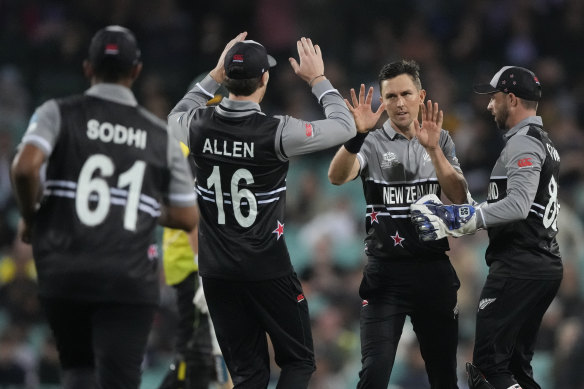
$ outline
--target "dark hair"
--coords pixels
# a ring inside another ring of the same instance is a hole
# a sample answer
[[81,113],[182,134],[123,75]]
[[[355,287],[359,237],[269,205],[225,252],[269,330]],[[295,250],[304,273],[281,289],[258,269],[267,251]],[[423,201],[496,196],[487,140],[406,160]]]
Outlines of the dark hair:
[[232,79],[227,77],[224,81],[223,84],[228,91],[233,94],[237,96],[249,96],[255,92],[261,85],[261,81],[262,77],[261,76],[257,78],[245,79]]
[[120,81],[122,79],[129,77],[131,74],[132,68],[137,64],[122,64],[115,58],[107,58],[103,60],[98,65],[94,65],[94,73],[97,78],[104,82],[113,83]]
[[394,62],[384,65],[380,72],[378,76],[379,86],[381,92],[381,85],[384,80],[391,79],[396,77],[402,74],[406,74],[411,77],[418,90],[422,89],[421,85],[420,76],[420,68],[416,61],[412,60],[403,60]]
[[537,110],[538,104],[538,102],[536,101],[528,100],[521,98],[519,98],[520,103],[522,104],[524,108],[528,109]]

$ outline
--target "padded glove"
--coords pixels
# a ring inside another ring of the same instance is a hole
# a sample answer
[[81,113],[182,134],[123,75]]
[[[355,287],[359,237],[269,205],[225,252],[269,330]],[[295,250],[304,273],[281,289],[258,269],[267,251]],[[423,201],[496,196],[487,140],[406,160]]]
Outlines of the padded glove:
[[469,204],[457,205],[444,205],[435,194],[429,194],[422,197],[410,206],[410,217],[412,222],[416,227],[420,240],[426,242],[441,239],[447,236],[458,237],[477,232],[477,222],[476,207]]

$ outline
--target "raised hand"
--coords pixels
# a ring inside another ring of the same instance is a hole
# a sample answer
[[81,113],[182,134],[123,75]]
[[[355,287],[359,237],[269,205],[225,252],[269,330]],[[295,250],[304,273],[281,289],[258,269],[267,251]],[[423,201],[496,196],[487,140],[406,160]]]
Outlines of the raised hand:
[[443,122],[443,114],[442,110],[439,110],[438,103],[432,104],[432,100],[428,100],[426,104],[422,103],[420,104],[420,108],[422,124],[421,127],[417,119],[414,120],[414,125],[416,133],[416,136],[420,144],[424,147],[433,149],[439,147],[439,140]]
[[216,82],[221,83],[225,80],[226,76],[224,66],[226,53],[238,42],[242,41],[247,37],[247,32],[245,31],[238,34],[237,36],[227,43],[218,61],[216,66],[210,73],[211,76]]
[[359,95],[359,99],[358,100],[354,88],[350,89],[352,104],[346,99],[343,99],[354,118],[356,125],[357,131],[364,134],[374,128],[384,110],[383,103],[379,106],[376,112],[373,112],[371,106],[374,88],[370,87],[366,96],[365,95],[365,85],[361,83]]
[[297,41],[297,47],[300,63],[290,56],[289,61],[295,73],[296,74],[305,81],[309,83],[311,87],[317,82],[324,80],[324,64],[320,47],[316,44],[313,44],[310,38],[303,37]]

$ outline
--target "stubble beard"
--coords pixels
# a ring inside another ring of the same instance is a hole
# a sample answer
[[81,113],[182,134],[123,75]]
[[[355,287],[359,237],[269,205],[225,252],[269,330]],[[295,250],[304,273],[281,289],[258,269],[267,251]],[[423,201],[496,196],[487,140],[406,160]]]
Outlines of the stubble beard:
[[495,115],[495,121],[497,125],[498,128],[504,131],[508,130],[506,123],[507,123],[508,117],[509,116],[508,111],[506,106],[503,106],[499,113]]

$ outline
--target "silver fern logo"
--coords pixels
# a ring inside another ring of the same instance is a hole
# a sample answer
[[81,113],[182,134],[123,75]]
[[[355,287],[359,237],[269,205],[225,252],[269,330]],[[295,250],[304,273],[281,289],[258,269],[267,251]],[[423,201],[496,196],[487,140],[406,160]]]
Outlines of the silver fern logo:
[[479,305],[479,310],[481,310],[483,309],[490,304],[496,300],[496,298],[488,298],[480,300]]

